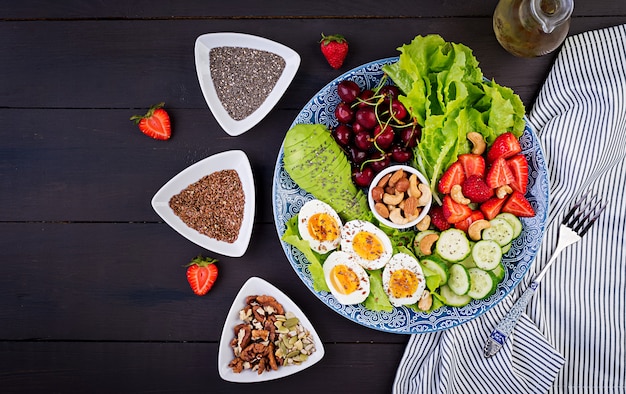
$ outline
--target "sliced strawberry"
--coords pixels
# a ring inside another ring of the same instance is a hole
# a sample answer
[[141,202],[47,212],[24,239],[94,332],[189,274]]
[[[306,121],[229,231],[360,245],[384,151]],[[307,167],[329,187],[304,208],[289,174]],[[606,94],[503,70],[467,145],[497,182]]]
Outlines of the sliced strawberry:
[[472,211],[472,212],[469,217],[461,221],[454,224],[455,228],[462,230],[466,232],[467,232],[470,225],[475,221],[479,220],[484,219],[484,215],[481,211],[477,210]]
[[477,175],[471,175],[463,182],[462,187],[462,192],[464,196],[470,200],[475,203],[482,203],[486,201],[490,198],[494,196],[494,189],[487,185],[483,178]]
[[493,162],[497,159],[501,157],[506,158],[511,157],[521,152],[521,146],[518,139],[512,133],[508,132],[498,136],[493,143],[489,149],[487,154],[487,158],[488,162]]
[[519,217],[531,217],[535,216],[535,212],[530,203],[524,196],[523,194],[517,191],[514,191],[507,200],[507,201],[502,208],[502,212],[507,212]]
[[443,201],[443,212],[444,216],[449,223],[454,224],[459,222],[467,218],[471,215],[472,211],[470,207],[466,205],[457,203],[452,199],[450,195],[445,195]]
[[198,256],[191,261],[187,266],[187,271],[186,273],[187,279],[194,293],[200,296],[205,295],[212,287],[218,275],[218,267],[214,264],[218,260],[210,258],[205,258]]
[[474,154],[463,154],[458,156],[458,161],[462,163],[466,177],[469,177],[475,175],[482,177],[485,177],[485,172],[486,166],[484,158],[480,155]]
[[449,194],[451,190],[452,186],[457,184],[461,185],[465,179],[465,174],[463,166],[460,161],[456,161],[444,172],[439,181],[438,185],[438,189],[440,193],[445,194]]
[[487,174],[486,178],[486,182],[488,186],[494,189],[504,185],[507,185],[515,181],[515,178],[505,159],[502,156],[493,162]]
[[507,160],[507,163],[513,174],[515,179],[510,185],[512,189],[518,191],[523,194],[525,194],[527,190],[528,180],[528,163],[524,155],[518,154]]
[[168,140],[171,136],[171,129],[170,118],[167,112],[163,109],[164,103],[162,102],[151,107],[145,115],[135,115],[130,118],[130,120],[135,122],[144,134],[152,138],[160,140]]
[[441,206],[433,204],[429,212],[429,216],[431,217],[431,222],[438,230],[443,231],[449,229],[451,226],[446,219],[443,213],[443,209]]
[[493,197],[480,205],[480,210],[484,215],[485,219],[490,220],[494,218],[502,211],[503,206],[507,200],[507,198],[501,198]]

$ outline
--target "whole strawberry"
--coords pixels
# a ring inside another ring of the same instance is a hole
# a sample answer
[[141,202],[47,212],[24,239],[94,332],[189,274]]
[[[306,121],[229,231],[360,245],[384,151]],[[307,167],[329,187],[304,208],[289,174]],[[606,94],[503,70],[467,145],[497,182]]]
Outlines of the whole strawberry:
[[187,279],[194,293],[199,296],[205,295],[212,287],[218,276],[218,267],[214,264],[218,260],[210,258],[203,258],[202,256],[198,256],[191,261],[186,267],[188,267],[186,273]]
[[322,38],[320,41],[320,48],[322,53],[331,67],[338,70],[342,65],[348,53],[348,42],[343,36],[338,34],[326,36],[322,33]]
[[463,195],[475,203],[482,203],[494,196],[494,190],[490,187],[487,184],[483,179],[483,178],[477,175],[472,175],[467,178],[462,184],[462,191]]
[[145,115],[134,115],[129,119],[139,126],[140,130],[146,135],[152,138],[160,140],[168,140],[171,136],[171,128],[170,119],[168,113],[163,109],[164,103],[162,102],[151,107]]

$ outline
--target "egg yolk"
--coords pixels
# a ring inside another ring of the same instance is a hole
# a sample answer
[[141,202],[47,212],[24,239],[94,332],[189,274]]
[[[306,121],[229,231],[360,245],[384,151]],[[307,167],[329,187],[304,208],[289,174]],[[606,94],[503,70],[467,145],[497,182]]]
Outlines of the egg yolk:
[[361,231],[354,236],[352,246],[357,255],[364,259],[371,261],[380,258],[384,251],[383,245],[378,237],[371,233],[366,231]]
[[308,223],[308,230],[310,235],[315,239],[321,241],[331,241],[336,239],[339,235],[339,227],[335,219],[330,215],[326,213],[318,213],[311,216]]
[[332,268],[330,275],[330,281],[332,285],[339,293],[344,294],[351,294],[357,289],[360,282],[358,276],[352,269],[347,266],[342,264],[338,264]]
[[389,290],[392,296],[396,298],[405,298],[410,296],[414,294],[418,288],[419,280],[415,273],[409,270],[405,269],[398,269],[393,272],[390,277],[389,284]]

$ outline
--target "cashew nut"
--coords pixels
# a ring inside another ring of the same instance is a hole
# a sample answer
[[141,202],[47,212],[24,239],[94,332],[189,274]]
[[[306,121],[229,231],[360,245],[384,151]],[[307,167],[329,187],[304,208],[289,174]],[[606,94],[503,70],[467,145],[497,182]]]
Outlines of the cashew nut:
[[471,132],[467,134],[467,138],[472,142],[473,146],[471,153],[479,155],[483,154],[486,148],[486,143],[483,137],[480,133],[476,132]]
[[409,178],[409,187],[408,192],[409,196],[418,198],[420,197],[422,193],[421,192],[418,188],[418,179],[416,175],[412,174]]
[[496,194],[497,198],[502,199],[513,192],[512,188],[508,185],[502,185],[496,189]]
[[424,311],[428,311],[432,307],[433,301],[433,297],[431,293],[427,290],[424,290],[421,297],[420,298],[417,305],[420,310]]
[[403,201],[404,197],[404,193],[402,193],[396,192],[396,193],[392,195],[393,194],[385,193],[383,196],[383,202],[386,204],[393,205],[395,206],[399,204]]
[[421,194],[418,198],[418,206],[425,206],[431,201],[432,195],[432,194],[429,187],[424,183],[419,183],[418,188],[421,193]]
[[491,223],[485,219],[481,219],[476,221],[472,222],[468,229],[468,234],[471,239],[475,241],[477,241],[481,239],[481,234],[482,230],[483,230],[490,227]]
[[429,234],[425,236],[420,240],[419,247],[420,251],[422,254],[427,256],[432,254],[432,248],[435,243],[439,238],[439,235],[435,233],[431,234]]
[[425,215],[423,219],[415,225],[418,231],[423,231],[427,230],[430,226],[431,221],[431,217],[429,215]]
[[402,225],[408,223],[409,220],[403,217],[402,213],[400,208],[395,208],[389,213],[389,217],[390,221],[396,224]]
[[462,185],[456,184],[451,187],[450,195],[453,201],[457,202],[458,204],[467,205],[472,201],[463,195],[462,189]]

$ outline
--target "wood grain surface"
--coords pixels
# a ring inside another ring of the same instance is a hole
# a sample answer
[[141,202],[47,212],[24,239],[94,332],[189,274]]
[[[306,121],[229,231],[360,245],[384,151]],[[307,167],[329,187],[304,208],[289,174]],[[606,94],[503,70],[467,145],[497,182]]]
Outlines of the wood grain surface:
[[[388,393],[408,337],[376,331],[349,321],[330,310],[303,285],[284,256],[272,217],[272,179],[277,156],[285,133],[302,107],[323,86],[347,70],[375,59],[397,56],[397,48],[419,34],[440,33],[446,40],[464,43],[472,48],[485,75],[517,91],[529,111],[556,55],[532,59],[517,59],[500,48],[493,33],[491,16],[497,1],[396,1],[384,8],[381,1],[295,1],[170,2],[166,1],[3,1],[0,17],[0,269],[0,392],[118,393],[159,392],[235,393],[240,392],[347,392]],[[149,204],[153,194],[168,180],[188,166],[215,153],[239,148],[249,155],[255,179],[257,208],[251,244],[243,258],[219,257],[220,275],[214,289],[205,297],[194,296],[186,283],[184,265],[196,255],[208,252],[183,238],[160,219]],[[218,378],[217,348],[225,316],[239,288],[251,276],[260,276],[280,288],[300,306],[315,326],[327,349],[324,360],[306,371],[284,379],[252,386],[228,383]],[[239,137],[230,137],[221,129],[205,103],[196,76],[193,53],[195,38],[204,33],[234,31],[262,36],[283,43],[301,54],[302,62],[295,79],[274,110],[254,128]],[[569,34],[626,23],[626,3],[607,0],[577,0]],[[163,100],[172,118],[173,138],[165,142],[148,139],[128,119]],[[341,71],[331,69],[318,51],[320,33],[342,33],[350,40],[350,53]]]

